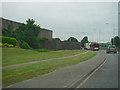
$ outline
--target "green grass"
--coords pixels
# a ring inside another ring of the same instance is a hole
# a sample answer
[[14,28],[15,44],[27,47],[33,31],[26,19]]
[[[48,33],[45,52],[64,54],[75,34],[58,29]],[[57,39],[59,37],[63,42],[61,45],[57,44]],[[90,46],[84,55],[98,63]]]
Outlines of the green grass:
[[22,49],[14,48],[8,48],[4,47],[6,48],[2,48],[2,62],[3,66],[11,65],[21,63],[29,62],[34,61],[47,59],[61,57],[68,56],[81,53],[86,51],[84,50],[64,50],[54,51],[44,52],[40,52],[33,50]]
[[86,54],[82,55],[80,55],[75,57],[64,59],[58,60],[54,60],[47,62],[43,62],[35,64],[24,66],[11,69],[9,69],[3,70],[2,75],[3,73],[3,78],[2,76],[3,81],[3,85],[4,87],[18,82],[29,79],[35,77],[39,75],[43,75],[43,74],[51,72],[55,70],[57,70],[66,66],[67,66],[80,63],[81,62],[89,59],[93,57],[98,53],[91,51]]

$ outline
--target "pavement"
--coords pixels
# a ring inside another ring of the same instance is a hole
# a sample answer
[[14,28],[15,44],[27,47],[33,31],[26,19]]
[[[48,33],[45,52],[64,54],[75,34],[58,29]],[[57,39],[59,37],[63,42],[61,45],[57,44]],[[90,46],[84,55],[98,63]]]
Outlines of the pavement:
[[59,70],[55,71],[52,72],[41,76],[35,77],[31,79],[20,82],[9,86],[6,88],[67,88],[76,87],[76,84],[79,82],[93,71],[105,61],[106,57],[105,51],[104,50],[100,50],[102,51],[99,51],[97,55],[94,57],[88,60],[75,65],[68,66]]

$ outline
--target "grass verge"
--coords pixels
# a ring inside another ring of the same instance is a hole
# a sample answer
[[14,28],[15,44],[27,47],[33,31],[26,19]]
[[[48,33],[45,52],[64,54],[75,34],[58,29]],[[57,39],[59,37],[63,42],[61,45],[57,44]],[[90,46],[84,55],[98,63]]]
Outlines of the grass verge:
[[44,52],[40,52],[33,50],[22,49],[14,48],[8,48],[4,47],[6,48],[2,48],[2,62],[3,66],[11,65],[16,64],[29,62],[34,61],[42,60],[46,59],[55,58],[61,57],[68,56],[81,53],[85,52],[85,50],[64,50],[54,51]]
[[97,53],[92,51],[90,51],[86,54],[80,55],[78,56],[65,59],[58,60],[54,60],[47,62],[43,62],[36,64],[29,65],[15,68],[11,69],[9,69],[3,70],[3,74],[2,72],[3,78],[2,76],[3,82],[3,87],[19,82],[25,80],[35,77],[39,75],[43,75],[43,74],[51,72],[55,70],[57,70],[66,66],[67,66],[80,63],[81,62],[89,59],[95,56]]

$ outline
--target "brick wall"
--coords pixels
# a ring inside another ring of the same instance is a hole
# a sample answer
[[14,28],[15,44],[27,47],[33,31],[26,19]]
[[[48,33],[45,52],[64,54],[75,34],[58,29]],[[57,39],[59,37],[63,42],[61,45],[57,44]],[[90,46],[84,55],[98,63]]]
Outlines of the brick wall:
[[74,50],[77,49],[75,50],[79,49],[77,50],[81,49],[81,44],[78,42],[72,42],[58,41],[47,40],[43,41],[40,41],[40,43],[43,49],[44,48],[52,50]]

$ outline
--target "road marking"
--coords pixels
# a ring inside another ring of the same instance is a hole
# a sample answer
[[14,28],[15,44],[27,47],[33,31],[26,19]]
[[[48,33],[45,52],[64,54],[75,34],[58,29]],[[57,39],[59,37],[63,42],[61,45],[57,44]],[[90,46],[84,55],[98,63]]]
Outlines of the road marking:
[[76,88],[80,88],[92,75],[97,71],[105,64],[106,60],[105,58],[105,61],[97,68],[84,80],[80,83],[81,84],[76,87]]

